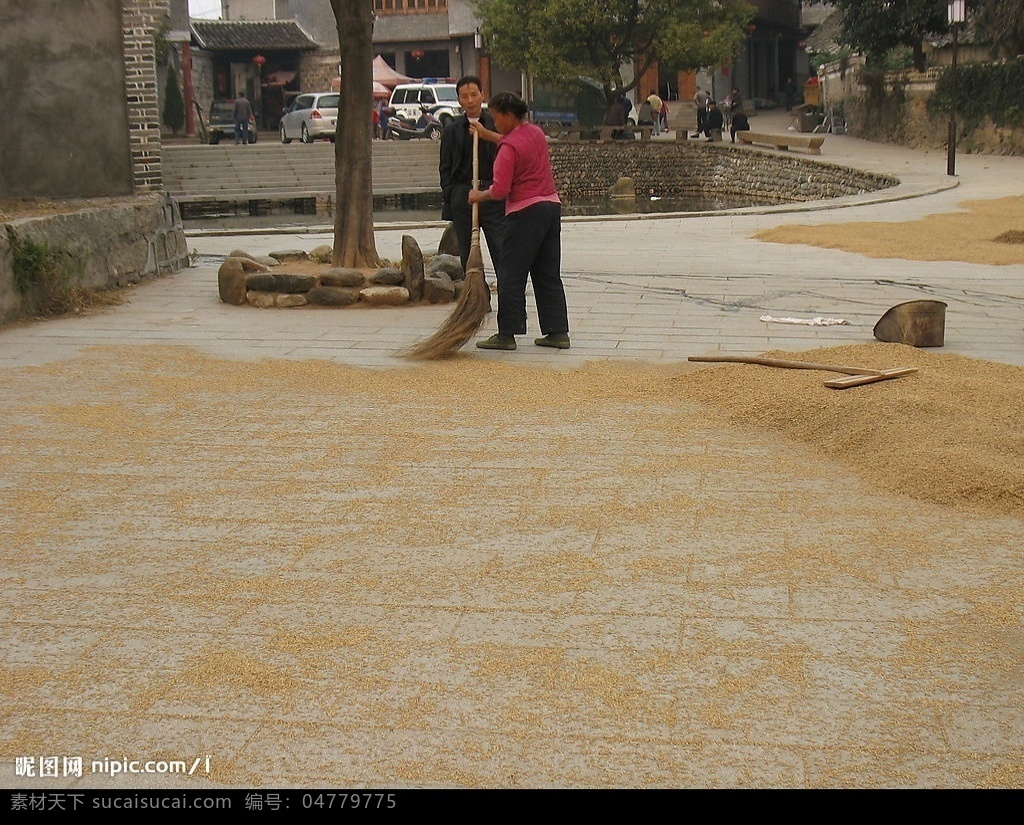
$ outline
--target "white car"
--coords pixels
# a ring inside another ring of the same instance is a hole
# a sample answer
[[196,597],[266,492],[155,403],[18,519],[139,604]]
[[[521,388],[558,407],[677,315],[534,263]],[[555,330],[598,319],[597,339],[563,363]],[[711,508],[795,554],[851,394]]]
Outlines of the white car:
[[462,114],[463,110],[459,104],[455,83],[417,83],[397,85],[393,90],[388,105],[399,117],[416,121],[425,109],[444,126],[452,119]]
[[311,143],[317,139],[327,139],[333,142],[335,138],[340,94],[336,92],[330,93],[318,93],[300,94],[287,109],[280,121],[280,135],[282,143],[287,144],[296,138],[304,143]]

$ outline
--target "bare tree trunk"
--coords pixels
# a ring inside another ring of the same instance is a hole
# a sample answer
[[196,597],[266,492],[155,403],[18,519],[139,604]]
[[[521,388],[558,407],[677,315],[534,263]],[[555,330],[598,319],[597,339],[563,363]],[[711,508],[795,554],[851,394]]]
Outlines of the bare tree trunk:
[[372,163],[372,66],[373,54],[372,31],[372,3],[368,0],[331,0],[338,31],[341,65],[341,93],[335,143],[336,191],[333,262],[335,266],[358,268],[374,268],[380,266],[380,259],[375,247],[373,228]]

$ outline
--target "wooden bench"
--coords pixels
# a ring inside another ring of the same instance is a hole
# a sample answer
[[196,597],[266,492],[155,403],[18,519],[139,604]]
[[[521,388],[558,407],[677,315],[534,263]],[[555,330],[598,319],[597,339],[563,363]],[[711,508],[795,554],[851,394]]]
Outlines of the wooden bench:
[[653,132],[653,127],[646,125],[636,125],[628,123],[620,126],[599,126],[599,140],[604,141],[614,140],[613,136],[616,132],[625,133],[639,134],[642,141],[650,140]]
[[744,130],[740,130],[735,133],[738,140],[745,144],[766,144],[780,150],[787,150],[792,147],[798,147],[806,149],[810,154],[821,155],[821,147],[825,139],[825,135],[803,134],[767,134]]

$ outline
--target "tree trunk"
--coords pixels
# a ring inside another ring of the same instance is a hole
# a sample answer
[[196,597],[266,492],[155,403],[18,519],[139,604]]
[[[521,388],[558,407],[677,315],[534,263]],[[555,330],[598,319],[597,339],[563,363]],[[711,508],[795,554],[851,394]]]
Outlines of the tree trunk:
[[331,0],[338,31],[341,66],[341,92],[335,142],[336,186],[333,265],[355,268],[377,268],[381,263],[375,247],[373,227],[372,162],[372,66],[373,54],[372,31],[373,24],[372,5],[368,0]]
[[923,41],[919,40],[915,40],[913,47],[913,61],[915,70],[919,72],[925,72],[927,65],[923,48]]

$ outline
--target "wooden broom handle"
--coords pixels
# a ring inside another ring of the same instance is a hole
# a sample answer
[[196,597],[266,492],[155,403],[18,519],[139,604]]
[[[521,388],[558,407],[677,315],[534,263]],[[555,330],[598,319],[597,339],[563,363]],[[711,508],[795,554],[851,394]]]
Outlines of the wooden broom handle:
[[[479,189],[479,135],[474,129],[472,149],[473,175],[472,187],[475,191]],[[472,232],[475,234],[479,232],[479,204],[475,202],[472,205]]]

